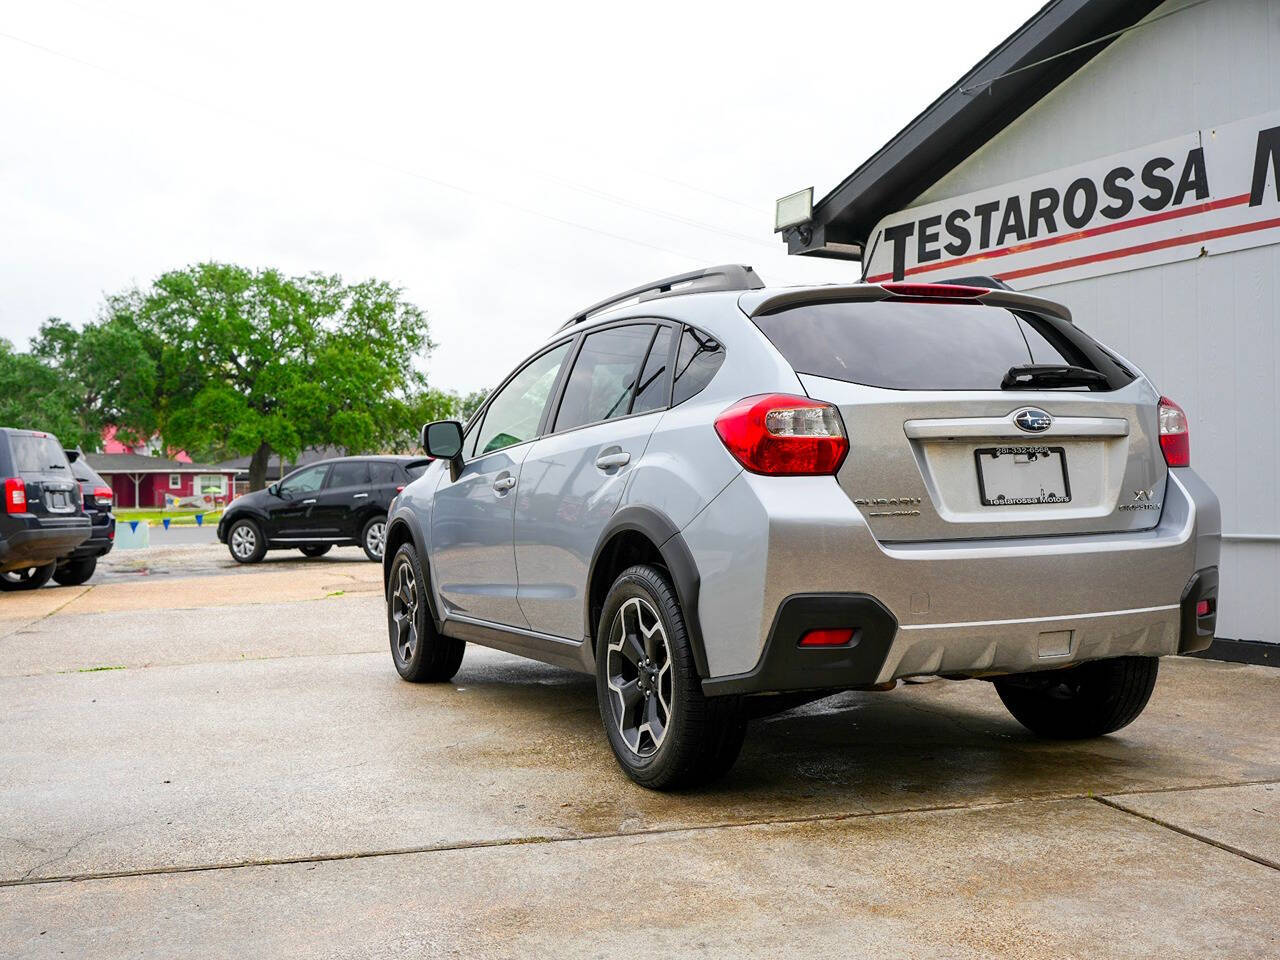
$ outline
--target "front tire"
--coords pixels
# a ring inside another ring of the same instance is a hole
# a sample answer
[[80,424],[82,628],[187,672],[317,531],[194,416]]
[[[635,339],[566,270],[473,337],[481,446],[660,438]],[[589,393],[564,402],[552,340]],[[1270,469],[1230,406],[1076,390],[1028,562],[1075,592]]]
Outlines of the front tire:
[[427,596],[428,585],[413,545],[407,542],[399,548],[393,560],[386,593],[387,614],[390,644],[394,663],[400,676],[408,682],[446,682],[452,679],[460,667],[465,651],[465,641],[445,636],[438,631],[431,616]]
[[261,530],[256,523],[247,518],[234,522],[228,532],[227,543],[230,554],[236,562],[244,564],[256,563],[262,560],[266,551],[266,542]]
[[28,567],[0,573],[0,591],[21,591],[38,589],[43,586],[52,578],[57,566],[56,561],[43,566]]
[[369,560],[379,563],[382,562],[385,549],[386,516],[377,516],[370,519],[363,527],[361,537],[361,545]]
[[613,754],[625,773],[635,782],[650,789],[665,790],[711,782],[728,771],[736,760],[745,736],[746,722],[739,698],[704,696],[678,600],[665,571],[652,565],[636,565],[622,572],[607,594],[597,632],[596,673],[599,708]]
[[1101,736],[1123,728],[1139,716],[1149,701],[1158,674],[1158,659],[1151,657],[1122,657],[1088,662],[1072,668],[996,678],[994,686],[1008,711],[1023,725],[1040,736],[1055,739],[1083,739]]
[[57,583],[64,586],[76,586],[84,584],[91,578],[96,569],[97,557],[92,557],[75,560],[70,560],[56,568],[52,576]]

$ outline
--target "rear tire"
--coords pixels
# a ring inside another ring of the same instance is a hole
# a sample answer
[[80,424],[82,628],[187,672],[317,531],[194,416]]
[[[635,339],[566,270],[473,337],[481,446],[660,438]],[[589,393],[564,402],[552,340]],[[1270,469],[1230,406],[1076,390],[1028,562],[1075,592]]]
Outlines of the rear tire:
[[309,558],[314,558],[322,556],[329,552],[332,547],[332,544],[320,544],[316,545],[308,545],[300,548],[302,554]]
[[386,598],[389,638],[394,664],[401,677],[408,682],[448,682],[457,673],[465,652],[465,641],[445,636],[438,631],[431,616],[427,596],[428,584],[413,545],[407,542],[399,548],[392,563]]
[[651,565],[637,565],[624,570],[607,593],[597,631],[596,668],[598,703],[609,742],[620,768],[636,783],[658,791],[707,783],[725,774],[737,759],[745,737],[746,721],[739,697],[705,697],[678,600],[665,571]]
[[57,566],[56,561],[44,566],[22,568],[17,570],[0,573],[0,591],[20,591],[37,589],[45,585],[52,578]]
[[1089,662],[1072,668],[998,678],[994,681],[997,692],[1009,712],[1023,725],[1040,736],[1055,739],[1083,739],[1101,736],[1123,728],[1139,716],[1149,701],[1158,674],[1158,659],[1149,657],[1123,657]]
[[84,559],[70,560],[57,567],[52,576],[57,583],[64,586],[76,586],[84,584],[91,578],[96,569],[97,557],[89,557]]
[[261,530],[253,520],[243,519],[233,523],[227,534],[227,543],[230,554],[236,562],[245,564],[256,563],[262,560],[266,551],[266,542]]
[[382,562],[385,549],[386,515],[372,517],[364,526],[361,535],[361,545],[369,560],[379,563]]

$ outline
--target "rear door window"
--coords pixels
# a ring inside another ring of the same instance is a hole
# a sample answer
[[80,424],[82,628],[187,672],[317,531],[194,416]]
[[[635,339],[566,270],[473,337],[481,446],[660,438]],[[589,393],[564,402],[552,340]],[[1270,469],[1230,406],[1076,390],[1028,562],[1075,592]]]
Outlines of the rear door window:
[[375,486],[384,486],[397,484],[401,482],[397,464],[385,461],[376,461],[369,464],[371,483]]
[[977,305],[875,302],[808,305],[753,319],[796,372],[883,388],[925,390],[998,390],[1010,367],[1032,364],[1071,365],[1107,373],[1111,389],[1132,380],[1090,337],[1064,321],[1037,317],[1027,319],[1004,309]]
[[670,381],[670,361],[672,330],[669,326],[660,326],[653,342],[637,385],[635,398],[632,407],[632,413],[639,413],[662,409],[667,405]]
[[334,463],[326,487],[331,488],[341,488],[357,486],[367,486],[369,482],[369,465],[367,461],[340,461]]
[[626,415],[630,412],[633,392],[655,329],[654,324],[637,324],[612,328],[589,334],[585,337],[565,386],[554,429],[561,431]]
[[706,334],[689,327],[684,327],[674,372],[673,405],[681,403],[695,395],[707,386],[724,361],[724,349],[715,339]]

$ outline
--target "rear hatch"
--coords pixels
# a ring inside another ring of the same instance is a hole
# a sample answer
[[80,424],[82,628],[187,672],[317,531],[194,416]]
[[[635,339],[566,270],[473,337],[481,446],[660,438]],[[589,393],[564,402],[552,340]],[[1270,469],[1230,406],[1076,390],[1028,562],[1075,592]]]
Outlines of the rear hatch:
[[78,481],[73,476],[69,462],[58,440],[50,435],[35,432],[13,431],[8,438],[13,466],[25,489],[27,513],[51,520],[81,516],[81,495]]
[[838,405],[850,440],[850,451],[836,478],[860,510],[879,540],[927,541],[1149,530],[1158,523],[1167,473],[1158,437],[1158,396],[1146,381],[1065,319],[964,301],[902,297],[871,302],[808,303],[752,319],[798,373],[809,396]]
[[95,528],[110,526],[113,492],[102,477],[87,464],[79,451],[65,451],[70,463],[72,476],[79,485],[83,512],[90,517],[92,524]]

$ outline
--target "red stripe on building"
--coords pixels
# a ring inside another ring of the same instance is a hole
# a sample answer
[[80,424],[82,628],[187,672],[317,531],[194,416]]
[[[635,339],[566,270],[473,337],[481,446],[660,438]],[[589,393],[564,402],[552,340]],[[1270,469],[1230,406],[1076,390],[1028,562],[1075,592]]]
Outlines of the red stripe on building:
[[[1250,200],[1248,193],[1216,200],[1078,231],[1014,245],[996,250],[961,257],[936,264],[918,265],[903,272],[905,277],[941,269],[950,269],[960,266],[1031,251],[1047,247],[1189,216],[1197,215],[1228,207],[1245,204]],[[867,278],[869,282],[877,283],[894,278],[891,272]],[[1017,273],[1002,276],[1029,275]]]
[[1000,275],[999,279],[1006,281],[1086,264],[1140,254],[1166,248],[1268,229],[1280,228],[1280,217],[1266,220],[1231,226],[1132,246],[1008,272]]

